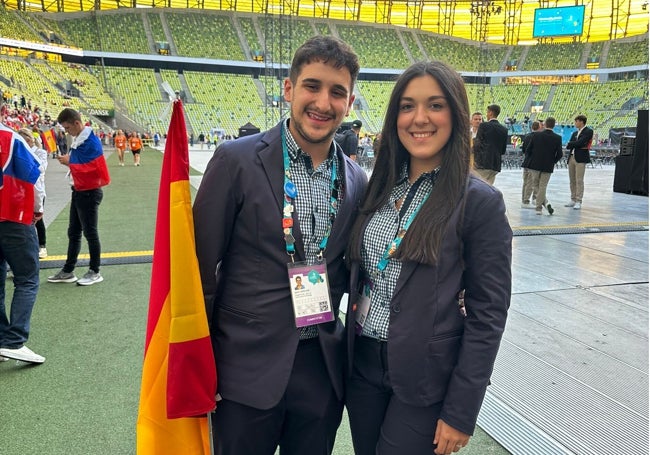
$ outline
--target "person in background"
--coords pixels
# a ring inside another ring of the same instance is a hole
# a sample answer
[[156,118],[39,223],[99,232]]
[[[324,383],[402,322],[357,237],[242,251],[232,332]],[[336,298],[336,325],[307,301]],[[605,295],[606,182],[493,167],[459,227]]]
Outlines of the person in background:
[[52,156],[54,157],[58,157],[58,156],[67,154],[68,150],[68,145],[66,135],[64,131],[60,130],[57,134],[57,153]]
[[[34,185],[36,191],[41,195],[42,199],[41,203],[44,208],[46,194],[45,187],[45,172],[48,166],[47,151],[37,145],[33,134],[28,128],[21,128],[18,132],[21,137],[25,140],[33,155],[37,157],[40,165],[39,167],[40,173],[38,180]],[[46,238],[46,227],[42,216],[35,222],[35,226],[39,245],[39,259],[43,259],[47,257]]]
[[590,150],[594,133],[592,129],[586,126],[587,118],[585,115],[579,115],[574,118],[574,123],[577,130],[573,132],[567,146],[569,153],[567,160],[570,184],[571,200],[565,207],[571,207],[575,210],[581,210],[584,191],[584,179],[586,164],[590,163]]
[[134,158],[134,166],[140,166],[140,156],[143,145],[138,133],[134,131],[131,135],[129,139],[129,146]]
[[[58,161],[62,164],[69,167],[69,174],[71,178],[72,189],[68,230],[68,245],[66,262],[61,270],[54,275],[48,277],[48,282],[57,283],[68,283],[75,282],[79,285],[86,286],[102,282],[104,278],[100,275],[101,253],[101,245],[99,237],[98,224],[99,206],[103,198],[103,192],[102,187],[111,183],[101,143],[90,126],[84,126],[79,113],[71,108],[65,108],[59,114],[57,120],[68,134],[74,138],[69,153],[58,157]],[[81,240],[82,232],[87,241],[90,258],[89,270],[79,281],[74,273],[81,247]]]
[[124,166],[124,155],[127,145],[127,140],[126,136],[122,130],[118,130],[114,138],[114,144],[116,149],[118,153],[119,166]]
[[343,151],[345,155],[349,157],[355,162],[357,158],[357,153],[359,142],[359,136],[362,125],[361,121],[357,119],[352,122],[350,129],[341,134],[337,140]]
[[508,129],[500,123],[497,119],[500,113],[500,106],[493,104],[487,107],[487,117],[488,121],[480,123],[472,146],[474,154],[475,166],[476,172],[486,181],[492,185],[494,184],[496,176],[501,170],[502,157],[506,151],[508,140]]
[[[338,316],[341,297],[349,288],[349,273],[343,260],[349,233],[366,185],[366,173],[335,146],[332,139],[343,120],[350,112],[354,98],[353,89],[359,70],[358,58],[348,45],[334,37],[321,35],[311,38],[296,50],[284,88],[284,99],[291,104],[289,117],[267,131],[222,143],[207,166],[193,208],[197,254],[218,374],[218,405],[212,417],[215,453],[226,455],[273,455],[279,445],[282,455],[331,455],[343,408],[344,328]],[[301,292],[294,291],[296,276],[307,277],[309,284]]]
[[[476,137],[478,130],[479,125],[483,122],[483,115],[479,112],[474,112],[471,117],[470,130],[470,147],[474,148],[473,147],[474,141]],[[474,155],[473,150],[470,156],[470,169],[474,169]]]
[[547,199],[546,194],[547,186],[556,163],[563,157],[561,136],[553,132],[555,125],[555,120],[552,116],[545,119],[544,130],[538,133],[533,133],[528,144],[527,151],[530,155],[530,159],[527,164],[532,180],[532,190],[536,196],[536,214],[541,215],[544,207],[548,212],[550,216],[554,213],[554,209]]
[[521,207],[525,209],[528,208],[535,208],[530,204],[531,200],[536,200],[536,194],[534,190],[532,175],[529,168],[531,157],[529,146],[533,134],[540,131],[542,124],[538,121],[533,121],[531,127],[531,132],[524,137],[522,141],[522,153],[523,157],[522,166],[523,172],[522,195]]
[[[33,224],[43,216],[43,191],[35,186],[41,174],[41,165],[19,134],[0,124],[0,164],[2,183],[0,187],[0,362],[12,359],[39,365],[45,361],[44,357],[35,353],[25,345],[30,335],[30,322],[39,287],[39,277],[38,240]],[[7,266],[11,268],[13,275],[14,290],[9,313],[5,303]]]
[[359,215],[353,227],[347,257],[351,264],[352,284],[346,321],[350,378],[345,393],[355,455],[446,455],[464,448],[473,433],[505,327],[511,292],[512,235],[502,194],[469,171],[469,108],[464,83],[457,71],[442,62],[414,63],[399,76],[389,99],[378,156]]

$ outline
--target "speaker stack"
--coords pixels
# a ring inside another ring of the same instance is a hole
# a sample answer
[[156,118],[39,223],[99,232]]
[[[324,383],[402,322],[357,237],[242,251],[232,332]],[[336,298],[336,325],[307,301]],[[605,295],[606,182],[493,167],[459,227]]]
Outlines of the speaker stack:
[[616,164],[613,189],[614,192],[628,193],[648,196],[648,127],[648,110],[639,110],[638,115],[636,131],[636,137],[623,136],[621,139],[620,155],[616,158]]

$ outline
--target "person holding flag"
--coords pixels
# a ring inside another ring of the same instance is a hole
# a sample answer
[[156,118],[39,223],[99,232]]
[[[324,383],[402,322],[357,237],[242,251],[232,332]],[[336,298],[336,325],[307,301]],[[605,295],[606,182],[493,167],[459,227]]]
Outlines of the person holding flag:
[[[35,353],[25,345],[29,335],[30,321],[39,286],[39,270],[38,243],[33,223],[43,217],[43,193],[34,185],[41,174],[39,162],[22,138],[4,125],[0,124],[0,361],[11,359],[37,364],[43,363],[45,358]],[[14,275],[13,283],[15,287],[9,317],[7,317],[5,301],[5,287],[8,264]]]
[[[315,36],[300,46],[294,55],[288,78],[284,81],[284,99],[291,104],[290,117],[267,131],[223,143],[217,148],[204,174],[193,206],[197,253],[219,380],[217,407],[212,419],[215,453],[233,455],[273,455],[279,445],[282,455],[330,455],[343,411],[344,329],[338,316],[341,296],[349,290],[349,274],[343,259],[349,234],[367,183],[366,173],[333,142],[335,133],[351,109],[355,98],[353,90],[359,70],[358,58],[349,45],[332,36]],[[305,290],[294,290],[296,276],[305,277]]]
[[[79,113],[71,108],[65,108],[59,114],[57,120],[68,134],[74,137],[68,154],[62,155],[57,158],[60,163],[69,167],[69,174],[72,179],[72,192],[68,230],[68,244],[67,257],[64,267],[56,274],[48,277],[48,282],[57,283],[67,283],[76,282],[80,285],[92,285],[103,281],[100,271],[101,253],[101,247],[97,225],[98,221],[98,210],[103,197],[102,187],[110,183],[110,178],[101,143],[90,126],[84,126]],[[88,243],[90,259],[89,270],[79,281],[73,272],[76,265],[81,246],[81,240],[82,232]]]

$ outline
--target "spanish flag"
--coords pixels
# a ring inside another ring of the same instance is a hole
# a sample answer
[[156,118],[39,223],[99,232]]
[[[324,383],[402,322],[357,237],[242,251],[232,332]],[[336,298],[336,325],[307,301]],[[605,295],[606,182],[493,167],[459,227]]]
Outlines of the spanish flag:
[[210,338],[195,247],[189,179],[189,155],[182,103],[178,99],[174,105],[164,153],[158,203],[149,308],[137,430],[137,455],[210,455],[210,439],[207,414],[215,408],[216,382],[216,368]]
[[45,149],[49,153],[53,153],[57,151],[57,146],[56,137],[54,129],[48,129],[50,130],[41,131],[41,139]]

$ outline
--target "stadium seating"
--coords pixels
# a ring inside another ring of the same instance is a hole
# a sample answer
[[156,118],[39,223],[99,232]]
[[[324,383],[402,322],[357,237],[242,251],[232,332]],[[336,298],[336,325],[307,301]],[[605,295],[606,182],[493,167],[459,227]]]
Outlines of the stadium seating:
[[[192,12],[179,12],[175,11],[171,13],[166,13],[165,16],[172,33],[179,55],[193,57],[233,60],[246,60],[230,17],[225,15],[205,11],[200,13]],[[218,45],[215,45],[215,34],[218,34]]]
[[426,59],[426,56],[423,55],[417,43],[417,40],[415,36],[411,31],[407,30],[402,30],[401,34],[406,44],[411,55],[413,61],[418,61]]
[[247,45],[251,51],[251,54],[255,51],[263,52],[264,46],[260,43],[255,27],[252,17],[239,17],[238,19],[243,33],[247,41]]
[[167,40],[162,23],[161,17],[159,12],[155,12],[151,13],[147,13],[147,18],[149,22],[154,42],[158,42],[161,41],[166,42]]
[[568,69],[579,68],[584,48],[584,44],[574,43],[566,44],[538,44],[534,46],[530,46],[523,66],[517,69],[529,71],[536,70],[561,69]]
[[649,58],[648,47],[649,43],[646,35],[646,38],[638,41],[630,42],[615,41],[611,42],[608,54],[606,67],[611,68],[637,65],[641,62],[647,63]]
[[386,27],[375,27],[360,25],[347,25],[343,23],[338,23],[337,29],[341,38],[352,46],[359,56],[360,63],[362,67],[373,68],[406,68],[410,63],[405,51],[394,29]]
[[36,42],[41,42],[42,38],[25,22],[22,20],[21,16],[14,11],[6,9],[3,6],[0,10],[0,36],[13,39]]

